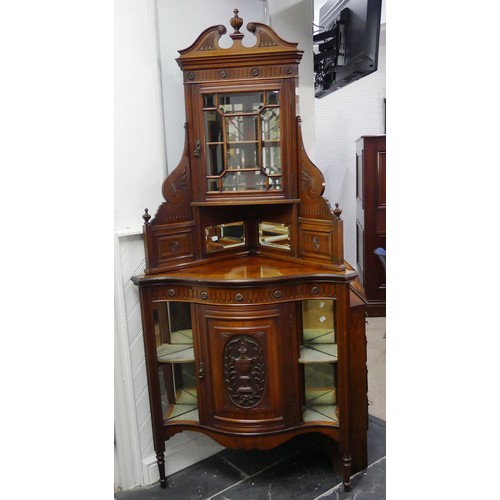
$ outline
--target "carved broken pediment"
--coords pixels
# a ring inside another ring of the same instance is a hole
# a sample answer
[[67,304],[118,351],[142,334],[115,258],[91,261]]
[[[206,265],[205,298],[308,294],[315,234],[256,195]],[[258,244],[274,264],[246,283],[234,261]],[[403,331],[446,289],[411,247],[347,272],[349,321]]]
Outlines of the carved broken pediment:
[[271,28],[263,23],[255,22],[248,23],[246,27],[248,31],[254,35],[256,39],[255,44],[251,46],[246,46],[241,43],[245,35],[239,31],[243,24],[243,19],[238,16],[239,11],[235,8],[233,17],[229,22],[235,31],[228,36],[234,41],[229,48],[220,47],[219,43],[220,37],[228,32],[224,25],[215,25],[208,28],[199,35],[195,42],[185,49],[179,51],[180,56],[177,60],[180,66],[183,67],[186,61],[192,61],[200,57],[206,59],[211,56],[224,56],[236,54],[253,54],[257,51],[262,52],[274,52],[278,53],[289,52],[291,55],[302,54],[302,51],[297,50],[297,43],[292,43],[284,40]]

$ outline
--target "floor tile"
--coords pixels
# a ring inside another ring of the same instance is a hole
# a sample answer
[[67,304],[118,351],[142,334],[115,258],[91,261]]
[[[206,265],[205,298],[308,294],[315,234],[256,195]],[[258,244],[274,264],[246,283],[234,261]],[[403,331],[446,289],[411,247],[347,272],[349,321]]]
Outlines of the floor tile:
[[297,437],[274,449],[267,451],[241,451],[227,449],[192,466],[168,477],[169,487],[162,490],[158,484],[115,493],[115,500],[158,500],[163,499],[188,500],[196,499],[211,500],[259,500],[263,498],[271,498],[277,500],[292,498],[307,500],[330,498],[341,500],[385,500],[385,483],[386,423],[370,414],[368,436],[368,457],[369,467],[352,477],[352,488],[350,493],[344,493],[339,469],[335,472],[332,467],[334,452],[338,447],[333,441],[318,433],[305,434]]
[[265,451],[246,451],[226,449],[217,454],[226,460],[246,474],[250,476],[255,474],[281,461],[286,458],[294,455],[300,452],[303,446],[303,435],[288,441],[273,449]]
[[341,483],[331,490],[318,497],[318,500],[328,499],[343,500],[386,500],[386,459],[385,457],[372,464],[364,471],[362,471],[351,478],[351,492],[345,492]]
[[291,457],[247,479],[218,495],[213,496],[212,500],[252,500],[268,498],[275,500],[285,500],[290,498],[313,499],[341,482],[341,477],[333,472],[330,458],[322,453],[315,453],[311,450]]
[[368,441],[368,465],[386,456],[386,422],[383,421],[371,415],[369,416]]
[[192,466],[182,470],[168,477],[168,485],[166,489],[161,489],[158,484],[146,489],[144,488],[115,493],[116,500],[155,500],[168,498],[177,500],[192,499],[206,499],[238,482],[246,476],[232,466],[216,454]]

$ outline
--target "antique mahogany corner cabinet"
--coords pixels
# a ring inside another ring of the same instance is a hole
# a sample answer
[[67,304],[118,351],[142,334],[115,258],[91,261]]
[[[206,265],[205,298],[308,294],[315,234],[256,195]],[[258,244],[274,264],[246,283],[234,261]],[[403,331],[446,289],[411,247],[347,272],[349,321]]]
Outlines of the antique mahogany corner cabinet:
[[256,22],[247,24],[247,30],[255,36],[255,45],[242,44],[242,21],[236,9],[230,23],[234,31],[230,48],[220,48],[218,41],[227,31],[223,25],[208,27],[191,46],[181,51],[177,61],[183,73],[187,116],[185,146],[181,161],[162,185],[163,202],[152,219],[147,209],[143,215],[146,258],[145,274],[131,278],[139,286],[154,442],[162,487],[167,485],[165,471],[165,440],[184,430],[201,432],[229,448],[268,450],[302,433],[321,433],[336,442],[334,457],[339,457],[345,489],[349,489],[351,475],[367,466],[367,436],[368,416],[365,323],[365,301],[354,270],[343,258],[343,224],[338,203],[334,210],[323,197],[324,177],[304,152],[296,109],[297,68],[302,55],[296,44],[282,40],[269,26]]

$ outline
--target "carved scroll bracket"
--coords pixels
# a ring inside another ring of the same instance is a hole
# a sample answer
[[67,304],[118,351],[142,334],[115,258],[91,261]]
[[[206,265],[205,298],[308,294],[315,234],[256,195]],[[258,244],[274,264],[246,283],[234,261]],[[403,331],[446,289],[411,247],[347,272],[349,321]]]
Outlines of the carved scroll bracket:
[[162,195],[166,202],[161,204],[158,209],[153,220],[146,219],[147,212],[143,217],[147,225],[154,225],[191,220],[192,216],[190,204],[192,200],[190,181],[190,171],[189,148],[187,130],[187,126],[185,126],[186,130],[185,137],[185,144],[183,154],[181,160],[175,169],[167,176],[162,185]]

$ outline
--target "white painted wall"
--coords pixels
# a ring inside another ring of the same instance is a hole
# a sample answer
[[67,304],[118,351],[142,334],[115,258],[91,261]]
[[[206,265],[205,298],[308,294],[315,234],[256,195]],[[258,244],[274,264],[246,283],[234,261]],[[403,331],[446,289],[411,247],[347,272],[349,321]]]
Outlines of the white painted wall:
[[131,227],[140,227],[143,223],[141,216],[147,206],[153,213],[161,201],[161,184],[166,174],[161,91],[159,75],[155,0],[116,0],[115,5],[115,183],[115,229],[119,230]]
[[291,42],[298,42],[298,48],[304,51],[299,68],[299,97],[297,112],[302,120],[302,135],[306,151],[313,162],[315,158],[315,147],[314,90],[312,37],[313,33],[312,25],[314,17],[313,0],[268,0],[270,23],[271,27],[284,39]]

